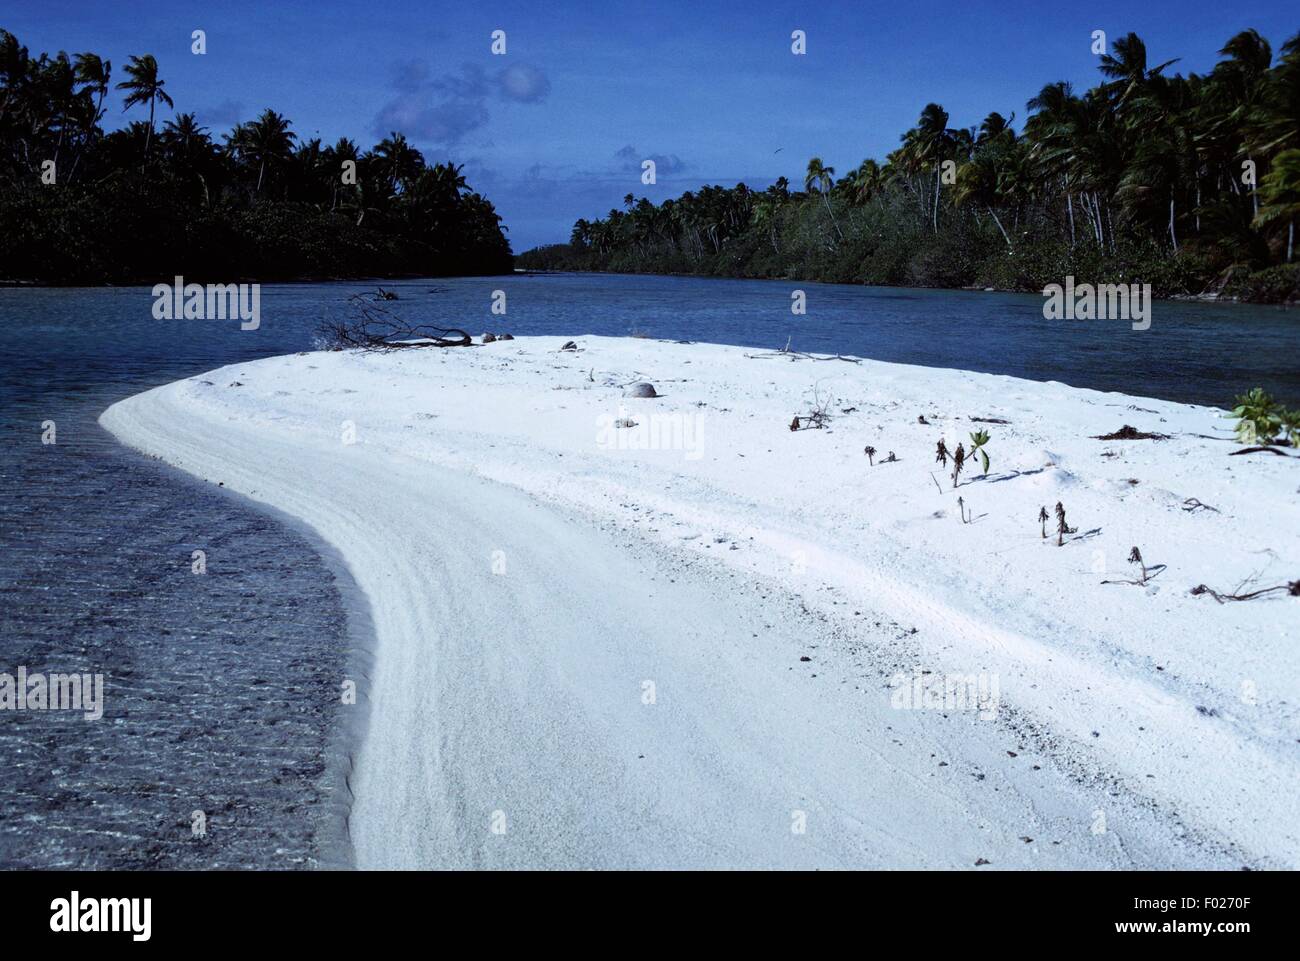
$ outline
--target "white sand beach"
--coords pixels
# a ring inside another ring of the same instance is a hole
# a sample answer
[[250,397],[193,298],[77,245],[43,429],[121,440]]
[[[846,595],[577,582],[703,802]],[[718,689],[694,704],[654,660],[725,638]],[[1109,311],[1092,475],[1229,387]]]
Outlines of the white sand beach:
[[[559,351],[563,338],[520,338],[471,348],[309,353],[238,364],[141,394],[109,407],[101,422],[127,445],[301,519],[339,552],[373,608],[375,673],[361,684],[370,724],[356,763],[350,831],[360,867],[622,867],[1173,868],[1300,867],[1299,599],[1280,593],[1223,605],[1190,589],[1255,590],[1300,578],[1300,461],[1265,454],[1241,455],[1219,410],[997,376],[881,363],[770,356],[734,347],[581,336],[576,351]],[[950,450],[987,428],[990,471],[970,461],[957,489],[934,455],[940,437]],[[923,694],[952,677],[976,680],[991,699],[977,704]],[[1052,519],[1044,540],[1037,515],[1060,501],[1075,532],[1058,548]],[[830,416],[824,429],[789,429],[820,398]],[[1169,436],[1158,440],[1097,440],[1124,425]],[[1141,575],[1126,559],[1137,545],[1151,573],[1147,584],[1102,584]],[[660,398],[624,397],[635,381],[653,382]]]

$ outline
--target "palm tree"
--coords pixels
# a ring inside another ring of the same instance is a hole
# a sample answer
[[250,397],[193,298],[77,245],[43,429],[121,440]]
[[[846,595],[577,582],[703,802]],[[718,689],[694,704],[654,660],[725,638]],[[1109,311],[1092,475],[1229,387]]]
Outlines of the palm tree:
[[[925,106],[916,126],[902,135],[902,147],[889,157],[890,162],[908,177],[918,201],[924,218],[930,220],[934,233],[938,231],[937,223],[943,161],[955,159],[959,145],[958,132],[947,128],[949,114],[935,102]],[[930,198],[925,195],[931,192],[923,186],[930,170],[934,171],[934,186]]]
[[1262,149],[1266,151],[1280,148],[1300,146],[1300,32],[1283,44],[1280,60],[1272,75],[1265,91],[1264,101],[1254,120],[1260,137],[1267,140]]
[[984,207],[1000,230],[1009,252],[1012,250],[1012,242],[996,211],[1001,199],[999,180],[999,170],[995,150],[981,150],[968,162],[958,169],[957,175],[955,201],[958,205],[969,203]]
[[1198,193],[1200,157],[1195,140],[1194,120],[1200,107],[1201,85],[1179,76],[1172,78],[1158,76],[1149,81],[1143,93],[1131,102],[1130,126],[1142,131],[1115,192],[1115,199],[1122,204],[1129,219],[1148,218],[1153,228],[1162,221],[1166,224],[1173,252],[1178,253],[1177,219],[1178,203],[1181,197],[1184,212],[1192,208]]
[[352,198],[354,206],[361,207],[361,187],[359,183],[345,185],[342,179],[344,163],[349,161],[356,165],[353,169],[357,169],[361,156],[358,146],[355,142],[347,138],[340,138],[333,146],[325,148],[322,152],[321,161],[329,174],[332,192],[331,213],[339,207],[340,194],[345,187],[347,195]]
[[851,201],[859,205],[865,204],[884,189],[886,179],[883,170],[875,160],[867,158],[846,177],[846,189]]
[[183,113],[164,123],[158,138],[164,149],[165,163],[182,178],[194,177],[201,185],[204,207],[210,204],[208,177],[215,155],[215,149],[207,128],[200,125],[193,113]]
[[179,147],[182,157],[190,152],[192,147],[198,144],[207,144],[211,142],[206,128],[199,124],[193,112],[179,114],[172,120],[166,121],[159,137],[160,141],[170,146]]
[[1152,79],[1160,75],[1165,68],[1177,62],[1177,57],[1148,70],[1147,46],[1135,33],[1131,32],[1112,43],[1113,54],[1104,54],[1100,59],[1100,70],[1106,76],[1112,78],[1112,83],[1105,86],[1108,92],[1118,95],[1116,106],[1122,106],[1131,96],[1139,91]]
[[1300,148],[1293,148],[1281,152],[1275,157],[1270,171],[1261,182],[1264,204],[1255,219],[1257,226],[1270,226],[1284,222],[1288,224],[1286,252],[1286,263],[1292,262],[1294,247],[1294,228],[1296,218],[1300,217]]
[[988,114],[979,126],[976,143],[982,145],[992,141],[1008,139],[1015,140],[1015,132],[1011,125],[1014,120],[1014,112],[1009,120],[999,113],[995,111]]
[[46,122],[47,127],[57,128],[58,134],[54,150],[56,164],[69,131],[69,118],[76,110],[77,98],[74,69],[65,52],[61,52],[52,60],[41,59],[45,69],[41,72],[41,82],[51,107]]
[[835,167],[825,166],[820,157],[812,157],[808,163],[805,179],[805,189],[810,192],[815,189],[820,194],[838,237],[843,240],[843,235],[839,227],[829,203],[829,192],[834,182]]
[[255,121],[237,126],[228,138],[228,149],[249,169],[256,167],[258,172],[254,194],[260,194],[267,172],[276,170],[288,164],[293,154],[293,145],[297,137],[290,129],[291,124],[287,119],[268,108]]
[[165,82],[158,78],[158,63],[152,55],[147,54],[141,57],[131,56],[124,70],[130,79],[116,84],[117,89],[129,91],[124,103],[124,111],[138,104],[148,103],[150,109],[149,122],[144,151],[144,156],[147,163],[150,144],[154,130],[156,102],[160,101],[170,108],[174,106],[174,102],[164,89]]
[[1076,190],[1096,244],[1106,247],[1108,231],[1112,247],[1114,239],[1108,201],[1125,167],[1128,152],[1115,119],[1113,99],[1100,87],[1081,98],[1074,95],[1068,82],[1046,85],[1027,105],[1034,113],[1026,123],[1025,132],[1030,145],[1028,159],[1038,167],[1040,179],[1047,181],[1059,177],[1065,191],[1071,243],[1075,242],[1074,198]]
[[569,241],[570,245],[575,247],[584,248],[589,247],[591,240],[591,224],[583,218],[579,218],[575,223]]
[[289,180],[293,198],[314,204],[319,209],[324,209],[327,198],[333,198],[333,183],[336,178],[335,170],[339,169],[331,164],[332,154],[322,144],[320,138],[316,137],[300,143],[293,156],[293,162]]
[[[1209,135],[1221,135],[1238,150],[1237,157],[1243,157],[1254,165],[1256,152],[1265,160],[1271,150],[1260,150],[1259,130],[1260,110],[1267,92],[1272,55],[1271,45],[1256,31],[1252,29],[1240,32],[1229,40],[1218,53],[1227,58],[1216,65],[1210,76],[1206,105],[1211,114]],[[1251,189],[1252,214],[1258,217],[1259,209],[1258,189]]]
[[[96,126],[103,118],[103,102],[110,88],[112,61],[103,60],[94,53],[87,52],[76,55],[74,63],[74,77],[76,82],[82,85],[79,94],[84,96],[93,95],[96,99],[93,109],[84,111],[82,140],[83,146],[91,140]],[[78,149],[68,180],[73,179],[81,159],[82,149]]]
[[451,191],[458,193],[467,189],[467,184],[463,172],[463,165],[447,163],[442,163],[434,165],[433,172]]
[[425,166],[424,158],[418,150],[411,146],[403,134],[393,131],[389,136],[375,146],[373,153],[379,171],[388,187],[390,197],[399,194],[413,183]]
[[835,171],[833,167],[826,167],[819,157],[812,157],[808,163],[805,179],[805,189],[810,192],[815,189],[819,192],[823,192],[829,189],[833,181]]
[[82,85],[82,91],[96,95],[94,122],[98,123],[103,115],[103,102],[110,88],[112,66],[111,61],[103,60],[96,54],[87,52],[76,55],[74,69],[76,81]]
[[[1250,111],[1245,123],[1247,150],[1265,159],[1277,151],[1286,151],[1300,146],[1300,32],[1283,45],[1280,63],[1262,79],[1258,93],[1258,101]],[[1241,72],[1251,79],[1257,78],[1257,68],[1262,55],[1250,52],[1251,43],[1234,44],[1235,39],[1229,42],[1232,57],[1250,63]],[[1256,192],[1251,192],[1256,198],[1255,214],[1257,220],[1260,214]],[[1289,226],[1289,237],[1293,235],[1294,226]],[[1288,252],[1293,247],[1289,239]],[[1273,223],[1271,216],[1266,222]]]

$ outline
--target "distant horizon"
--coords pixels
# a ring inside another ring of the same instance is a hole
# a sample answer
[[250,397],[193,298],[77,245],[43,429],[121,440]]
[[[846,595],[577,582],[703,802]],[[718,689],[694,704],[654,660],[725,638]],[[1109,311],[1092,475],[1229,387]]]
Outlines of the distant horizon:
[[[272,10],[238,0],[216,11],[193,2],[179,2],[143,21],[82,0],[10,12],[0,22],[35,54],[92,51],[113,61],[115,82],[130,55],[152,53],[177,107],[158,110],[159,125],[175,113],[192,112],[217,135],[271,107],[289,118],[301,138],[351,138],[367,148],[393,130],[403,133],[432,161],[463,163],[468,184],[496,205],[515,253],[567,240],[574,220],[603,216],[629,192],[659,202],[705,184],[767,186],[782,176],[801,187],[807,160],[816,155],[843,173],[868,156],[883,160],[928,101],[943,104],[956,126],[971,126],[995,109],[1023,124],[1026,101],[1047,83],[1066,79],[1082,90],[1099,82],[1090,33],[1102,28],[1110,42],[1132,29],[1147,41],[1153,63],[1178,58],[1170,73],[1207,72],[1227,39],[1247,26],[1256,28],[1277,47],[1300,27],[1278,4],[1226,5],[1155,3],[1135,11],[1109,2],[1071,10],[1042,10],[1030,5],[936,4],[930,18],[898,25],[881,9],[807,10],[790,5],[757,13],[734,3],[708,9],[670,3],[632,14],[593,4],[573,5],[561,20],[521,4],[483,4],[471,9],[430,10],[406,1],[358,19],[357,8],[327,2],[306,10]],[[139,109],[123,112],[115,90],[104,123],[109,130],[146,117]],[[794,56],[789,35],[797,28],[807,33],[807,54]],[[656,160],[657,184],[641,184],[641,162]],[[493,30],[506,31],[506,54],[498,57],[490,50]],[[189,52],[194,29],[205,30],[207,54]],[[358,51],[383,50],[358,64]]]

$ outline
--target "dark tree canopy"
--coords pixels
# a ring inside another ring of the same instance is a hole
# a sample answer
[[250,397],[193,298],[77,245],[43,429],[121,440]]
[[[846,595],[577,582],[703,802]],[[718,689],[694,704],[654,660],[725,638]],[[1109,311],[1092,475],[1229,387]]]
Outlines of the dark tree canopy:
[[[469,188],[458,165],[429,163],[399,132],[367,150],[344,138],[331,146],[298,137],[290,120],[270,109],[220,135],[184,111],[158,125],[157,107],[174,105],[154,56],[137,56],[120,68],[92,53],[32,55],[13,34],[0,29],[0,261],[0,279],[51,283],[152,282],[180,273],[192,281],[502,273],[512,269],[511,250],[493,204]],[[122,95],[124,109],[140,118],[109,134],[100,127],[115,90]]]

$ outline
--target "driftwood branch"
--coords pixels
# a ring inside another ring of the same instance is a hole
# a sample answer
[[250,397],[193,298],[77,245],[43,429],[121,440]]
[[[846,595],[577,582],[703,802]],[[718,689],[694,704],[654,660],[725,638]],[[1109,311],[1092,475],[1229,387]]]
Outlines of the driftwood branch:
[[1300,580],[1244,593],[1221,593],[1203,584],[1198,585],[1192,589],[1190,593],[1195,596],[1210,594],[1219,604],[1228,601],[1245,601],[1277,592],[1285,592],[1291,596],[1300,596]]
[[1268,446],[1253,446],[1244,448],[1231,452],[1228,456],[1235,456],[1244,454],[1268,452],[1279,456],[1288,457],[1292,456],[1274,447]]
[[375,300],[374,296],[354,295],[349,300],[351,315],[345,320],[325,320],[317,330],[328,347],[381,351],[414,348],[471,346],[472,336],[464,330],[428,324],[413,324]]
[[776,358],[805,359],[815,361],[832,361],[837,360],[857,364],[861,364],[861,358],[848,357],[838,354],[833,355],[817,356],[812,354],[791,350],[789,338],[787,344],[782,349],[754,354],[744,354],[746,358],[753,359]]

